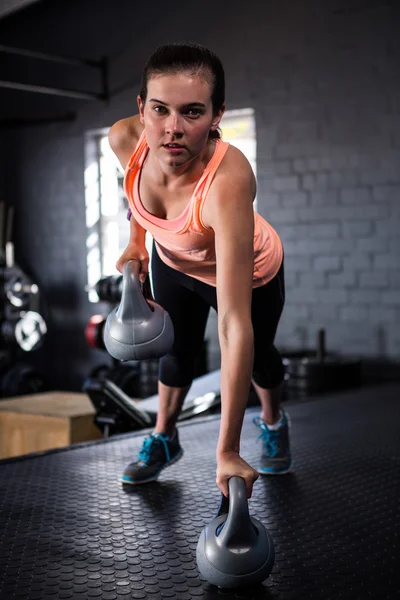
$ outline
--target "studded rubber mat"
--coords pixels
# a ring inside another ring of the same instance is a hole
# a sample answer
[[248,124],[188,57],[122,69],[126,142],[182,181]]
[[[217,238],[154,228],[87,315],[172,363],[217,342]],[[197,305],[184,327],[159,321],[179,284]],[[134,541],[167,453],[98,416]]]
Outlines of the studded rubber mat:
[[[255,484],[253,498],[249,501],[250,513],[268,528],[274,540],[276,555],[275,565],[269,578],[257,587],[233,591],[219,590],[201,579],[196,568],[195,549],[202,527],[216,515],[221,495],[215,484],[215,451],[219,422],[217,416],[180,424],[180,435],[185,454],[180,461],[163,472],[158,482],[126,489],[118,481],[123,468],[138,452],[144,432],[111,438],[107,441],[80,445],[64,450],[0,462],[0,600],[100,599],[104,600],[176,598],[180,600],[244,598],[253,599],[392,599],[400,597],[399,525],[400,521],[400,386],[384,386],[377,388],[285,405],[291,419],[294,472],[285,476],[261,477]],[[261,448],[252,419],[256,409],[249,409],[245,418],[242,441],[242,455],[255,467]]]

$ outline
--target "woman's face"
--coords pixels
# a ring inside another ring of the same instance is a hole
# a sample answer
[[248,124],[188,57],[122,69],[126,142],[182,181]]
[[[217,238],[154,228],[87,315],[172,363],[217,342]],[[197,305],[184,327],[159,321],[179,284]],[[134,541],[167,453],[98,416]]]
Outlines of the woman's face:
[[147,96],[145,104],[138,98],[141,121],[145,126],[147,142],[152,152],[154,152],[162,163],[169,167],[179,167],[199,155],[206,147],[210,130],[217,128],[225,108],[213,117],[211,95],[212,91],[211,85],[205,78],[187,73],[178,73],[153,76],[149,79],[147,87]]

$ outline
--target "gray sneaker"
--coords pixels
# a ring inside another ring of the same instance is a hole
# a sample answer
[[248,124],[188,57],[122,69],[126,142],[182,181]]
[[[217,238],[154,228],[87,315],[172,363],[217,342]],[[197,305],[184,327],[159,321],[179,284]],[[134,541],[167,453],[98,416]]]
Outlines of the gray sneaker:
[[174,435],[171,438],[167,435],[156,433],[144,439],[142,447],[139,453],[138,460],[129,464],[126,468],[121,479],[122,483],[135,485],[150,482],[156,480],[163,469],[177,461],[183,456],[183,450],[179,443],[178,432],[176,428]]
[[260,428],[261,432],[257,439],[262,439],[263,449],[260,466],[256,469],[258,473],[267,475],[274,474],[284,474],[290,471],[292,464],[292,459],[290,450],[289,433],[289,423],[285,411],[281,409],[283,418],[283,422],[278,430],[270,430],[261,418],[257,417],[253,418],[253,423]]

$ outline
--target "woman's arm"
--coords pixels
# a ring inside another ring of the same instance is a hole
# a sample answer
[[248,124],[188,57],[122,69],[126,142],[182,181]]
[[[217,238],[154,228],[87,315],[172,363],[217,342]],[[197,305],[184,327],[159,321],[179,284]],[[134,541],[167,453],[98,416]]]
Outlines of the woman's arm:
[[250,388],[254,351],[254,341],[251,317],[251,304],[254,262],[253,240],[254,236],[254,214],[253,205],[256,189],[255,178],[249,163],[242,153],[231,146],[226,156],[226,164],[214,181],[205,205],[203,215],[206,224],[212,227],[215,233],[215,241],[217,272],[218,329],[221,352],[221,397],[222,403],[220,431],[217,449],[217,460],[218,464],[217,483],[226,496],[228,492],[228,479],[233,475],[244,476],[249,498],[252,486],[258,474],[240,458],[240,438],[244,414],[247,405]]
[[[113,125],[109,131],[108,138],[111,147],[124,170],[125,169],[135,149],[140,136],[143,130],[139,115],[120,120]],[[127,261],[133,258],[137,258],[141,262],[140,279],[144,283],[148,274],[149,256],[145,244],[146,230],[138,223],[130,213],[130,239],[127,247],[116,263],[116,269],[122,273],[124,265]]]

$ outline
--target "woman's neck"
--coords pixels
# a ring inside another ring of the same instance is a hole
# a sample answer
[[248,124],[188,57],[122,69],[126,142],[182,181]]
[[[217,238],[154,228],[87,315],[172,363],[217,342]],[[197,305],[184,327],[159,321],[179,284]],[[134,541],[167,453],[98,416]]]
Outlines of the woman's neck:
[[157,157],[149,151],[145,162],[148,162],[149,171],[156,184],[167,187],[179,187],[189,185],[198,181],[207,165],[211,159],[215,150],[216,144],[214,140],[209,140],[206,146],[200,153],[189,160],[182,165],[176,166],[168,166],[161,162]]

